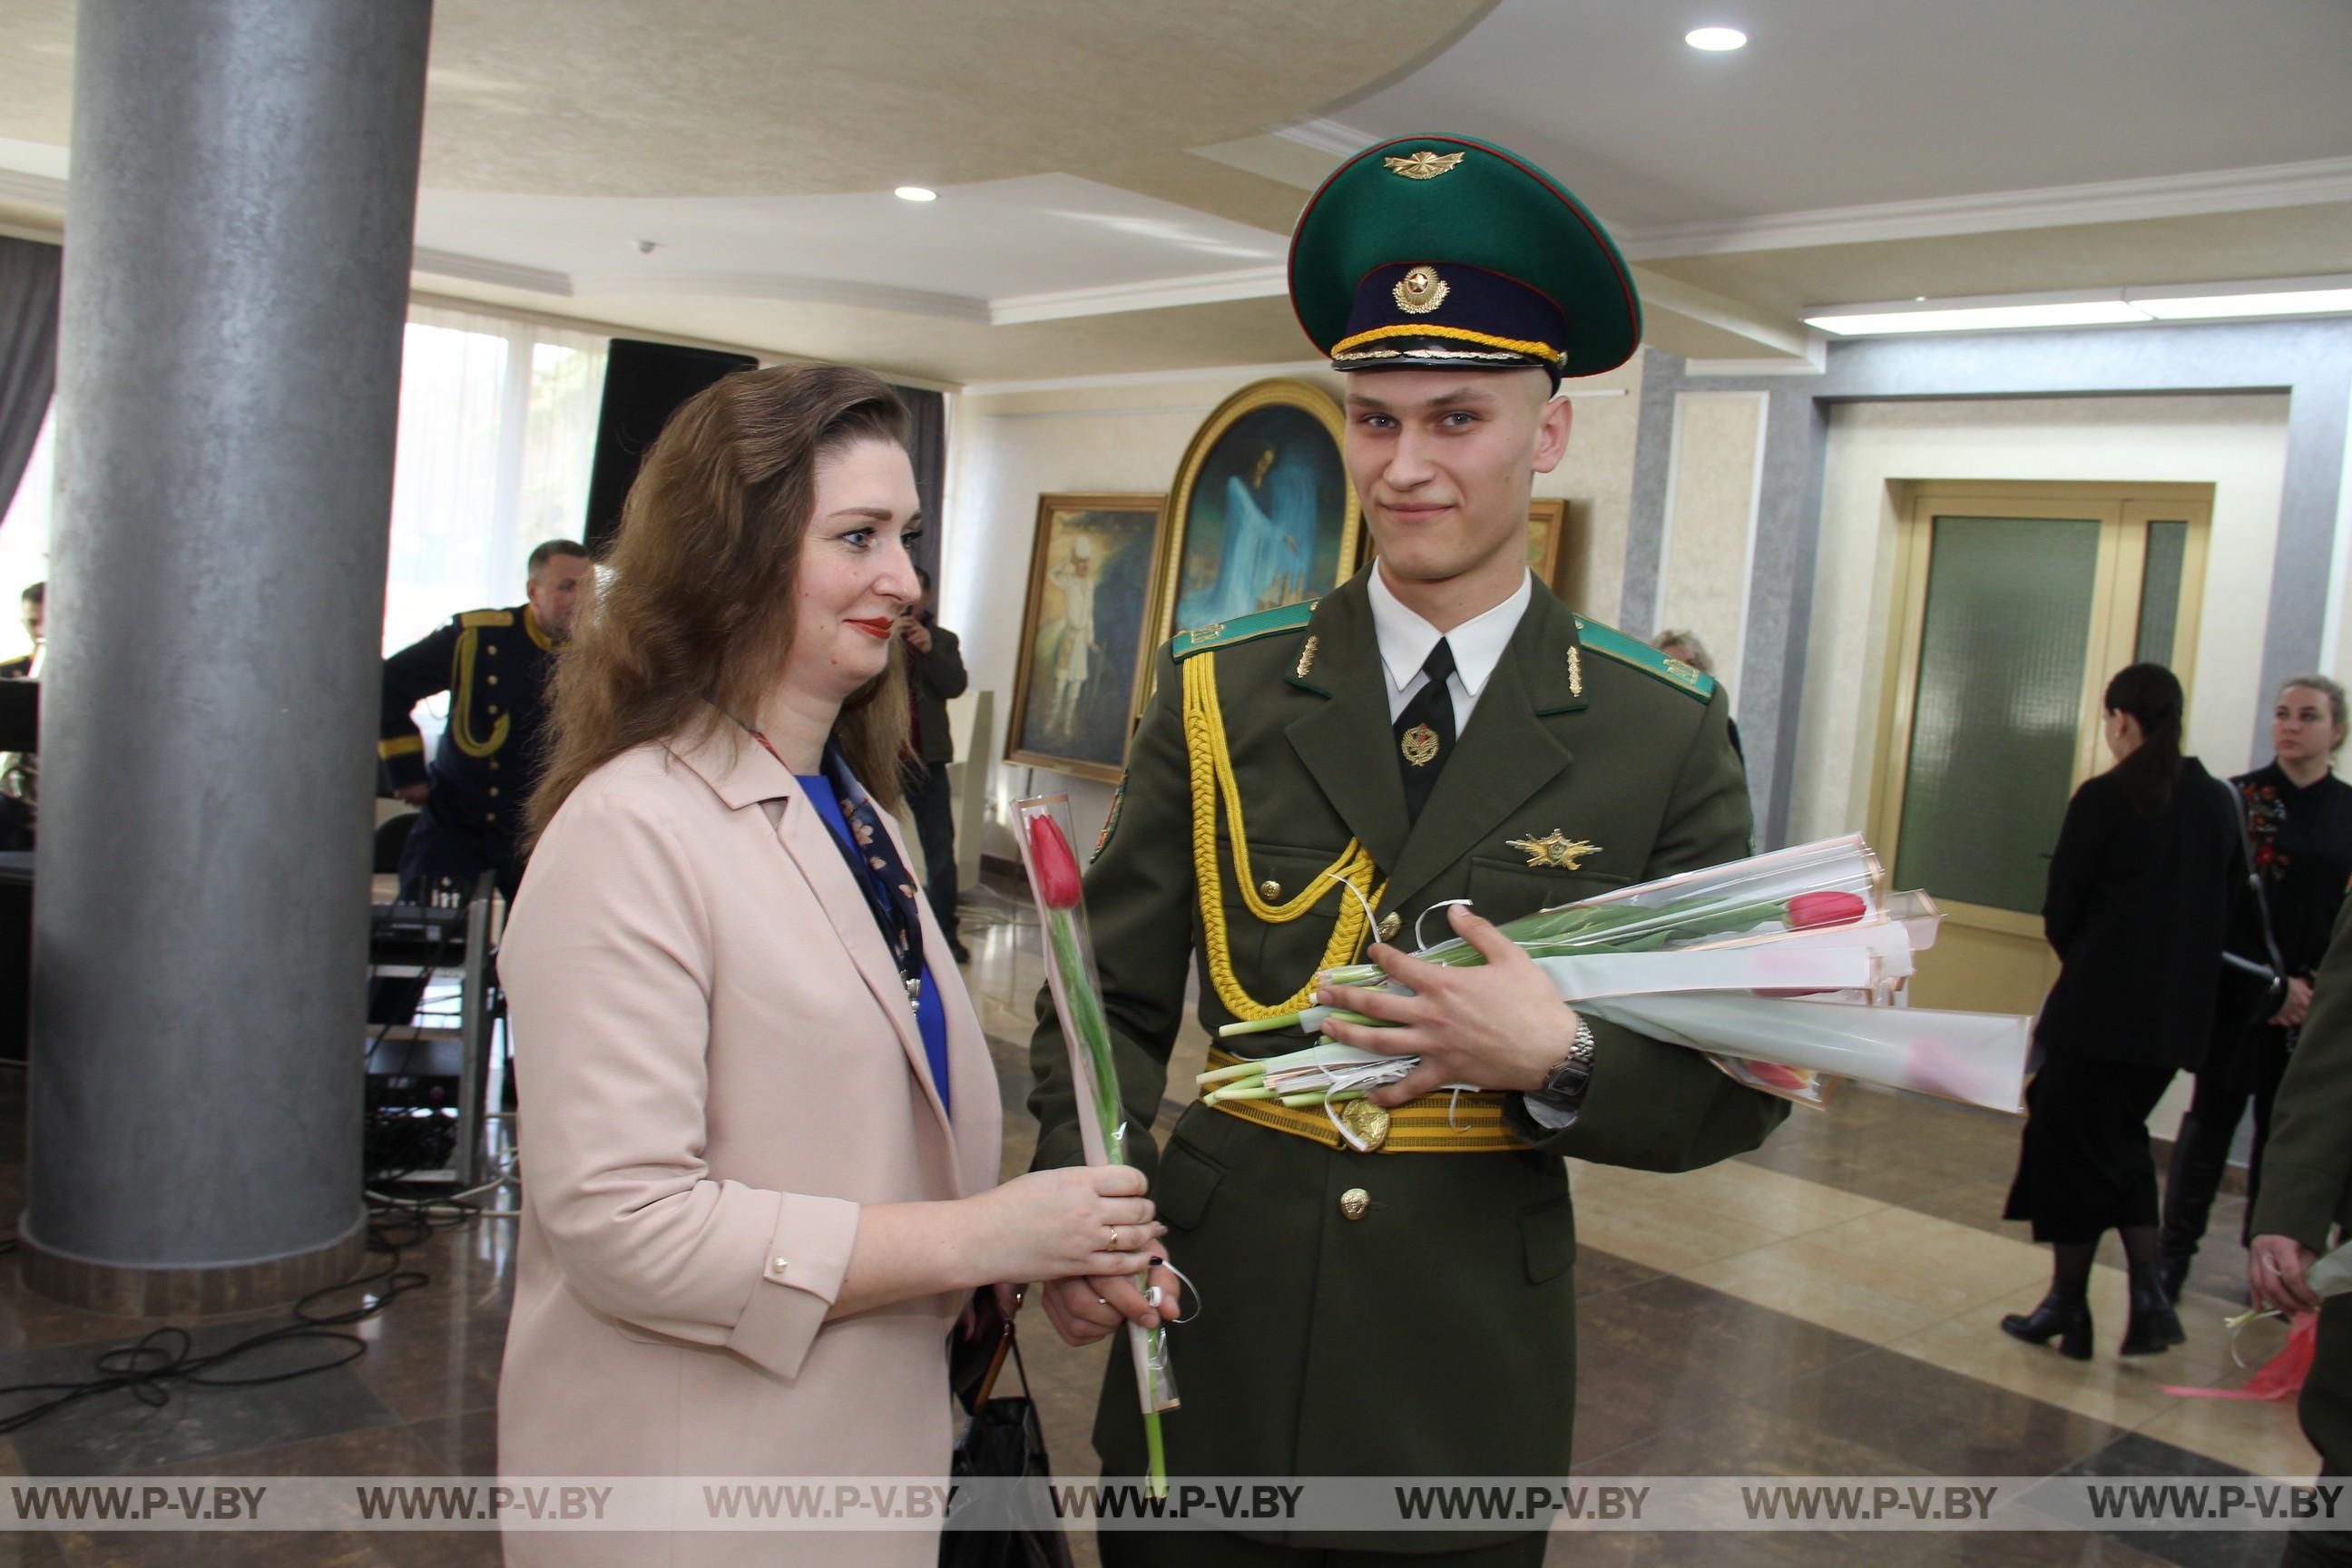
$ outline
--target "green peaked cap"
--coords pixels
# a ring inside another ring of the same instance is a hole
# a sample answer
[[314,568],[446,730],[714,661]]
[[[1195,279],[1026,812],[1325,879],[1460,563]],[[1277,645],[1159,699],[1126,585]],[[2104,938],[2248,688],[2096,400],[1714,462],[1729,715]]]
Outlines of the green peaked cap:
[[1642,338],[1641,307],[1628,267],[1601,225],[1572,195],[1536,164],[1504,148],[1461,135],[1406,136],[1375,144],[1346,161],[1307,202],[1296,226],[1287,267],[1292,303],[1306,335],[1327,355],[1347,336],[1360,286],[1377,269],[1424,264],[1468,266],[1498,275],[1549,299],[1567,325],[1562,375],[1582,377],[1612,369],[1631,358]]

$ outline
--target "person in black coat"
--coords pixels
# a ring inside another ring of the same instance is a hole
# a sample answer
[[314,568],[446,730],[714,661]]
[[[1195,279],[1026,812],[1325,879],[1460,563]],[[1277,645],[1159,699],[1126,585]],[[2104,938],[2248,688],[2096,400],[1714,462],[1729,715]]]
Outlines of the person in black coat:
[[957,634],[935,624],[935,595],[929,573],[916,568],[923,596],[900,621],[910,700],[909,753],[902,768],[902,788],[924,856],[924,889],[950,951],[958,963],[969,962],[971,953],[960,938],[957,871],[951,790],[947,769],[953,760],[953,739],[946,703],[965,692],[969,682]]
[[2209,1042],[2228,910],[2243,861],[2227,788],[2180,751],[2184,696],[2176,677],[2161,665],[2135,664],[2116,674],[2105,691],[2105,737],[2116,766],[2085,782],[2071,800],[2053,857],[2043,910],[2046,934],[2063,963],[2034,1033],[2041,1067],[2027,1090],[2028,1122],[2004,1218],[2031,1221],[2034,1239],[2053,1246],[2053,1284],[2034,1312],[2003,1317],[2002,1330],[2032,1343],[2059,1338],[2062,1354],[2087,1360],[2093,1333],[2086,1289],[2098,1240],[2110,1227],[2122,1234],[2131,1281],[2130,1317],[2120,1353],[2152,1354],[2186,1338],[2159,1281],[2158,1184],[2146,1121],[2177,1070],[2199,1068]]
[[[2332,774],[2332,760],[2347,737],[2344,688],[2326,677],[2308,674],[2284,682],[2273,709],[2272,763],[2231,780],[2243,802],[2242,816],[2278,954],[2289,981],[2283,1006],[2248,1017],[2225,991],[2208,1060],[2196,1076],[2196,1095],[2179,1129],[2165,1184],[2162,1243],[2164,1280],[2169,1296],[2178,1299],[2207,1224],[2239,1123],[2252,1102],[2253,1131],[2247,1186],[2249,1222],[2254,1209],[2275,1095],[2312,1001],[2314,981],[2352,875],[2352,785]],[[2267,964],[2260,911],[2250,894],[2237,900],[2231,950]]]

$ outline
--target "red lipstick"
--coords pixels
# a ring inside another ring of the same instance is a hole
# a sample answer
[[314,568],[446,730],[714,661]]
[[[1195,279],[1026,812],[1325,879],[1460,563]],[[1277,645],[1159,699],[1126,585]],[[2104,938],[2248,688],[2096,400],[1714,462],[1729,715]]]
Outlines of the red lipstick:
[[892,634],[895,623],[892,619],[886,617],[851,618],[846,620],[845,624],[860,630],[877,640],[887,640]]

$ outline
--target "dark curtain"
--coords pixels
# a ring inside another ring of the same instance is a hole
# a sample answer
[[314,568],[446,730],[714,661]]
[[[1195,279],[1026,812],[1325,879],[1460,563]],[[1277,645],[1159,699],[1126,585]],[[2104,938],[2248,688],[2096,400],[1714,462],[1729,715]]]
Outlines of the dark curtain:
[[908,444],[925,523],[924,533],[912,552],[917,564],[937,579],[941,537],[941,504],[945,462],[946,411],[944,394],[897,385],[894,389],[911,415]]
[[62,249],[57,246],[0,236],[0,513],[5,513],[21,479],[55,390]]

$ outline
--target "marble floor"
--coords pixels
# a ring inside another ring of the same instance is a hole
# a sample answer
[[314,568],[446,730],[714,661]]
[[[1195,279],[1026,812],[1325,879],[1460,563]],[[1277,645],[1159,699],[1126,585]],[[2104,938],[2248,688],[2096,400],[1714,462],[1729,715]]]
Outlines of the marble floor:
[[[2181,1312],[2190,1341],[2167,1355],[2126,1361],[2111,1353],[2125,1320],[2119,1256],[2102,1264],[2094,1287],[2100,1352],[2081,1364],[1999,1334],[1995,1320],[2040,1299],[2047,1256],[1998,1217],[2016,1149],[2017,1124],[1982,1111],[1847,1087],[1826,1112],[1797,1114],[1758,1152],[1701,1173],[1665,1177],[1591,1166],[1572,1171],[1580,1247],[1576,1468],[1593,1475],[2310,1475],[2317,1467],[2287,1405],[2189,1398],[2167,1388],[2235,1385],[2284,1341],[2275,1324],[2254,1324],[2232,1349],[2220,1321],[2242,1303],[2239,1201],[2224,1197]],[[479,1475],[493,1471],[498,1370],[511,1289],[513,1221],[491,1217],[431,1235],[401,1260],[431,1279],[354,1329],[368,1351],[351,1364],[295,1381],[248,1388],[180,1388],[160,1407],[120,1391],[77,1403],[0,1436],[0,1475]],[[2276,1535],[1819,1533],[1556,1536],[1553,1563],[2269,1563],[2284,1543]],[[494,1537],[480,1534],[217,1535],[0,1533],[0,1568],[12,1564],[488,1564],[499,1561]],[[1024,1110],[1025,1037],[1039,976],[1035,928],[985,888],[967,918],[971,984],[996,1051],[1007,1115],[1006,1172],[1024,1168],[1033,1139]],[[0,1386],[81,1378],[98,1355],[164,1324],[94,1317],[42,1302],[0,1268]],[[1087,1436],[1104,1351],[1063,1348],[1039,1317],[1027,1321],[1023,1344],[1057,1471],[1080,1476],[1095,1468]],[[0,1071],[0,1203],[13,1215],[23,1198],[23,1073]],[[265,1316],[186,1323],[202,1352],[284,1321]],[[291,1370],[333,1347],[296,1342],[239,1370]],[[1171,1083],[1184,1084],[1206,1041],[1194,1033],[1181,1046]],[[25,1402],[0,1395],[0,1426]]]

